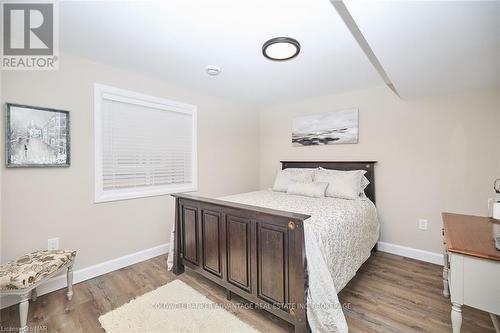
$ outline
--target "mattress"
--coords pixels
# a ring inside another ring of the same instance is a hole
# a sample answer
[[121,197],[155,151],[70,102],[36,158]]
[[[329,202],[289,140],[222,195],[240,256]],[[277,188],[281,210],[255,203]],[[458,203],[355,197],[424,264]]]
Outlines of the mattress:
[[309,286],[307,300],[307,314],[309,324],[313,332],[348,332],[347,325],[337,294],[355,275],[357,270],[368,258],[379,237],[379,224],[375,206],[368,198],[360,198],[356,200],[346,200],[327,197],[321,198],[314,198],[299,196],[268,190],[264,190],[223,197],[221,200],[274,209],[310,215],[311,217],[304,222],[305,243],[309,281]]

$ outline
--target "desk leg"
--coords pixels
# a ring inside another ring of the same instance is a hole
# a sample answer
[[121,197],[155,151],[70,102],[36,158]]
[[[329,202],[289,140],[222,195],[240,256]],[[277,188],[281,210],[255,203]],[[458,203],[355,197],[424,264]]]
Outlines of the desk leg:
[[452,303],[451,317],[452,327],[452,332],[455,333],[460,333],[461,329],[462,319],[462,308],[461,310],[462,305],[457,303]]
[[496,333],[500,333],[500,325],[498,319],[498,318],[495,314],[491,313],[490,312],[490,316],[494,326]]
[[450,294],[449,293],[448,272],[448,253],[446,245],[444,245],[443,255],[444,261],[443,272],[442,277],[443,275],[443,296],[447,298],[449,298]]

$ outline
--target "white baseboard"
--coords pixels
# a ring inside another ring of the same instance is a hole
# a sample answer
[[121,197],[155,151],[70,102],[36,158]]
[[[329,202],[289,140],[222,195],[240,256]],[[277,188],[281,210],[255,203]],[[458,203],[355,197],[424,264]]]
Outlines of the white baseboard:
[[[74,271],[74,284],[78,283],[134,264],[167,253],[170,245],[166,243],[161,245],[124,256],[91,266]],[[384,242],[378,242],[377,249],[380,251],[402,256],[431,263],[441,265],[443,264],[443,258],[442,254],[412,248]],[[62,274],[48,281],[37,289],[38,295],[42,295],[66,287],[66,275]],[[13,296],[3,296],[0,300],[0,309],[19,303],[19,297]]]
[[384,242],[378,242],[377,250],[397,255],[414,259],[435,264],[443,266],[443,255],[441,254],[427,251],[398,245]]
[[[74,271],[74,284],[117,270],[121,268],[129,266],[139,262],[144,261],[163,254],[167,253],[169,249],[169,244],[167,243],[124,256],[91,266]],[[43,284],[37,289],[38,296],[66,287],[66,275],[62,274],[57,276]],[[4,308],[19,303],[19,297],[10,295],[1,297],[0,302],[0,308]]]

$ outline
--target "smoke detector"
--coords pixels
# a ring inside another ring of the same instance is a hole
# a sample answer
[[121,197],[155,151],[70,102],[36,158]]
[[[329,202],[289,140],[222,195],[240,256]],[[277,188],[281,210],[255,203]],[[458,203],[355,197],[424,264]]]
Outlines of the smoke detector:
[[207,74],[211,76],[216,76],[220,74],[221,70],[220,66],[210,65],[205,68]]

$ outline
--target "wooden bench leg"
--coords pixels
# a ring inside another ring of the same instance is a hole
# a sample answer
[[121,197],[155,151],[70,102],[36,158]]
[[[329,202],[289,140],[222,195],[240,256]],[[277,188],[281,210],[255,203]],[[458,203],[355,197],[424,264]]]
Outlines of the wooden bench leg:
[[72,299],[73,293],[73,266],[69,266],[67,269],[67,289],[68,287],[67,295],[67,299],[70,300]]
[[29,305],[29,301],[31,292],[28,292],[28,293],[21,295],[21,300],[19,304],[20,325],[20,327],[19,331],[22,332],[27,332],[28,327],[27,326],[27,321]]

